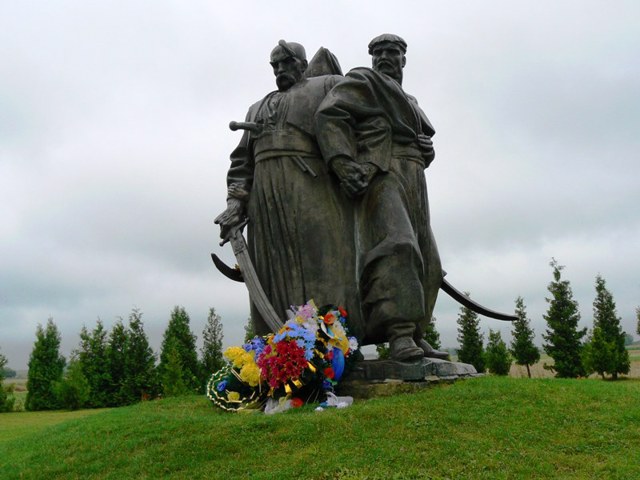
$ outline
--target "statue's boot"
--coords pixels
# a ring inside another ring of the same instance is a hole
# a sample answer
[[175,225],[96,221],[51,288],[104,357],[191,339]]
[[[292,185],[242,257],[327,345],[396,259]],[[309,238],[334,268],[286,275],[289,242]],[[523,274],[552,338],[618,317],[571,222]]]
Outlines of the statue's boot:
[[390,356],[392,360],[407,362],[417,360],[423,357],[424,355],[422,348],[418,347],[411,336],[397,336],[389,340],[390,350]]
[[423,356],[429,358],[436,358],[444,360],[449,360],[449,353],[445,351],[435,350],[427,341],[422,338],[416,340],[417,345],[423,352]]

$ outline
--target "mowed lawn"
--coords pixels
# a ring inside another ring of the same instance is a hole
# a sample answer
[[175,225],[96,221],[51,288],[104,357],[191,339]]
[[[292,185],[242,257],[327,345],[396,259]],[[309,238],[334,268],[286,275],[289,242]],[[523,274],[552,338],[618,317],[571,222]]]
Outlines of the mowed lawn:
[[[261,479],[445,479],[566,479],[571,478],[640,479],[640,380],[629,379],[620,381],[505,378],[488,376],[435,387],[420,392],[357,402],[348,409],[315,412],[311,406],[270,417],[263,414],[229,414],[216,409],[202,396],[172,398],[98,412],[52,413],[69,416],[58,424],[47,414],[12,413],[0,415],[0,468],[1,479],[227,479],[244,478]],[[22,432],[7,433],[4,422],[9,418],[23,418],[37,425],[27,425]],[[38,428],[37,415],[44,419]]]
[[94,415],[99,414],[108,409],[83,410],[68,412],[70,411],[17,412],[0,414],[0,443],[5,442],[10,442],[24,436],[39,432],[51,426]]

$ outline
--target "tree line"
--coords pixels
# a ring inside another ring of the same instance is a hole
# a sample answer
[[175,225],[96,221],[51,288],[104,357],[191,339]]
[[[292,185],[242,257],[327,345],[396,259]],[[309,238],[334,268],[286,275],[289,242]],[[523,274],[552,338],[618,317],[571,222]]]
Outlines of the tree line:
[[[150,347],[142,319],[142,312],[136,308],[129,314],[127,326],[121,318],[108,332],[100,320],[92,330],[82,327],[79,345],[71,354],[68,362],[60,353],[61,334],[51,317],[44,326],[38,325],[34,344],[28,364],[27,393],[24,408],[31,411],[59,409],[97,408],[122,406],[157,397],[204,392],[204,386],[211,373],[223,366],[222,347],[223,334],[221,319],[211,307],[203,334],[203,343],[199,356],[196,349],[196,336],[191,332],[189,316],[183,307],[176,306],[171,313],[170,319],[164,332],[159,358]],[[0,411],[12,411],[14,399],[1,384],[6,358],[0,354]]]
[[[630,369],[630,360],[626,345],[632,337],[622,330],[620,318],[617,313],[614,299],[601,275],[596,275],[595,286],[596,295],[593,304],[593,328],[588,332],[586,328],[579,329],[580,314],[568,280],[561,279],[563,267],[554,259],[549,263],[553,270],[553,280],[547,287],[550,295],[546,300],[549,308],[544,316],[547,326],[542,336],[544,340],[543,349],[553,360],[553,365],[544,365],[559,378],[575,378],[597,373],[603,378],[608,375],[614,380],[621,374],[627,374]],[[515,300],[517,320],[513,322],[512,341],[508,349],[499,332],[490,331],[487,346],[483,345],[484,337],[480,330],[478,315],[465,307],[461,308],[458,318],[459,361],[472,364],[480,372],[488,371],[500,375],[508,375],[512,361],[526,367],[531,378],[530,366],[540,361],[540,352],[533,342],[534,336],[522,297]],[[636,309],[637,321],[637,332],[640,336],[640,306]]]
[[[60,353],[60,334],[53,320],[37,327],[35,344],[30,355],[25,406],[27,410],[94,408],[128,405],[145,399],[189,393],[201,393],[210,374],[223,366],[222,345],[223,335],[221,319],[211,307],[203,334],[203,345],[198,356],[196,349],[196,336],[191,332],[189,316],[183,307],[175,306],[163,336],[159,358],[150,347],[139,309],[133,309],[128,318],[128,326],[120,318],[108,332],[99,319],[93,331],[82,326],[79,346],[72,353],[68,362]],[[546,300],[549,305],[544,318],[548,327],[542,336],[544,340],[543,349],[554,361],[548,368],[558,377],[574,378],[596,373],[616,379],[630,370],[630,358],[625,346],[631,336],[622,331],[614,299],[601,275],[596,276],[592,330],[578,328],[580,314],[568,280],[562,279],[563,266],[552,258],[553,279],[547,287],[550,295]],[[513,362],[525,366],[531,378],[530,366],[540,361],[540,352],[534,343],[535,334],[530,324],[523,298],[519,297],[514,301],[517,320],[513,322],[512,341],[508,348],[499,331],[490,330],[486,347],[477,314],[463,306],[458,316],[458,361],[475,365],[476,371],[507,375]],[[2,382],[12,371],[6,368],[7,359],[0,352],[0,412],[13,410],[15,400]],[[442,348],[434,317],[425,327],[424,338],[436,349]],[[249,320],[245,329],[246,338],[253,338],[252,324]],[[636,309],[637,332],[640,336],[640,306]],[[381,344],[377,349],[382,358],[387,352]]]

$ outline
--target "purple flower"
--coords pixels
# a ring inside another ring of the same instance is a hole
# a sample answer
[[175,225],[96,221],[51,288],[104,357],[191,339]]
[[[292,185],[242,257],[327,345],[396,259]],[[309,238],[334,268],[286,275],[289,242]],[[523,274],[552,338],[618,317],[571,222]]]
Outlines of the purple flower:
[[[316,310],[313,306],[308,303],[299,307],[297,310],[297,314],[304,318],[308,320],[312,319],[315,315],[316,314]],[[295,311],[295,306],[291,309]]]

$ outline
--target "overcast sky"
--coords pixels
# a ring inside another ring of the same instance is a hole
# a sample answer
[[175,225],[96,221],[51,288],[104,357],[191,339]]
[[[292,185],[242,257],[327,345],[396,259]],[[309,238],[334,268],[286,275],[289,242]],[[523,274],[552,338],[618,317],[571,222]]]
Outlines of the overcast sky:
[[[213,266],[208,255],[215,251],[232,264],[231,247],[218,248],[218,230],[212,221],[225,205],[225,180],[229,154],[241,137],[227,128],[229,120],[243,120],[248,106],[276,87],[267,56],[280,38],[304,44],[310,57],[322,45],[337,55],[344,70],[371,63],[366,47],[371,38],[385,31],[400,34],[408,43],[404,88],[416,97],[436,128],[436,159],[427,172],[433,228],[450,282],[493,310],[513,311],[516,296],[523,296],[540,344],[553,256],[558,260],[580,306],[583,326],[591,326],[595,275],[604,276],[627,332],[635,331],[635,309],[640,303],[640,3],[636,1],[424,1],[264,2],[164,1],[0,1],[0,349],[14,369],[26,368],[37,326],[52,317],[61,331],[64,356],[77,346],[82,325],[92,329],[99,317],[107,327],[136,307],[144,312],[145,329],[156,352],[173,306],[182,304],[190,315],[193,332],[200,338],[210,306],[223,317],[225,344],[240,343],[249,309],[245,286],[227,280]],[[441,292],[435,313],[444,346],[456,346],[458,305]],[[508,339],[510,324],[483,318],[482,329],[500,329]]]

